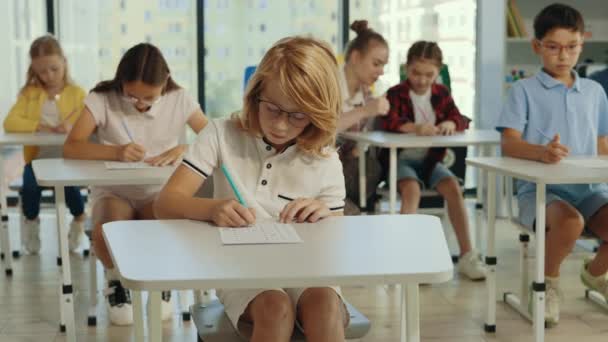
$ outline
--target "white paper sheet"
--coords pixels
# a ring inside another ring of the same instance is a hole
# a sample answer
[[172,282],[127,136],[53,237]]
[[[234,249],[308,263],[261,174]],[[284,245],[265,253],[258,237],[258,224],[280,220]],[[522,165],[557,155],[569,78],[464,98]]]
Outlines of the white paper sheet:
[[256,222],[254,225],[248,227],[232,228],[228,228],[224,227],[220,228],[220,234],[222,243],[226,245],[239,244],[281,244],[302,243],[302,240],[293,226],[289,224],[285,224],[274,221],[266,220]]

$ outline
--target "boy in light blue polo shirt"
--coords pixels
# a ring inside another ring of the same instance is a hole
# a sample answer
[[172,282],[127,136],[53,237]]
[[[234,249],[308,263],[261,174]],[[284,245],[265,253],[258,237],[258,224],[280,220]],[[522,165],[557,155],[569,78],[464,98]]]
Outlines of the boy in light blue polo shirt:
[[[533,48],[542,61],[543,69],[533,77],[516,82],[512,87],[496,127],[502,134],[502,155],[548,163],[558,163],[563,158],[569,156],[598,156],[598,148],[608,136],[608,102],[604,90],[597,82],[579,77],[573,69],[582,50],[584,25],[582,17],[578,11],[566,5],[554,4],[543,9],[535,18]],[[584,284],[608,297],[608,282],[606,275],[608,268],[608,225],[608,184],[547,185],[546,208],[546,222],[547,226],[545,271],[546,293],[545,319],[550,324],[556,324],[559,319],[559,309],[560,293],[558,283],[560,265],[570,252],[585,226],[603,241],[594,259],[585,260],[580,276]],[[517,185],[520,223],[532,228],[535,221],[535,184],[519,181]]]

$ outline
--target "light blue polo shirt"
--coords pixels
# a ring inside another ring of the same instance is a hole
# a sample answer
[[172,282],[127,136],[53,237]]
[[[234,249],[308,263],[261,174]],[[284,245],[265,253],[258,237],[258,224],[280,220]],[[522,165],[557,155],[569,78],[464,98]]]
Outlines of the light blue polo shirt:
[[[579,77],[577,73],[573,71],[575,81],[571,89],[542,70],[534,76],[514,83],[504,104],[496,128],[500,133],[505,128],[510,128],[522,132],[522,138],[526,141],[533,144],[547,144],[552,137],[559,132],[561,144],[566,145],[570,151],[570,156],[597,156],[597,141],[599,136],[608,136],[608,100],[602,86],[594,81]],[[548,185],[547,190],[572,199],[582,199],[594,191],[608,191],[608,186],[604,184],[585,185],[587,184],[569,185]],[[535,185],[528,182],[518,181],[518,195],[535,191]]]

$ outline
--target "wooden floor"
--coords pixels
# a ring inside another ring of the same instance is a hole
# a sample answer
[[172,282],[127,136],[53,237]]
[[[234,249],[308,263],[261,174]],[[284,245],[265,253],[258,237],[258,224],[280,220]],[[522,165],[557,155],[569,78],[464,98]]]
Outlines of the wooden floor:
[[[58,332],[58,290],[59,270],[55,262],[57,248],[54,212],[47,208],[42,215],[43,247],[41,255],[26,255],[15,261],[13,278],[6,278],[3,271],[0,275],[0,342],[51,341],[64,341],[66,337]],[[453,280],[445,284],[421,287],[421,332],[423,341],[480,342],[485,341],[532,341],[532,326],[500,301],[497,306],[497,333],[485,334],[482,329],[485,303],[485,282],[470,282],[456,275]],[[562,270],[561,284],[564,291],[561,320],[557,327],[547,330],[547,341],[608,342],[608,313],[584,299],[584,289],[578,278],[582,259],[588,253],[578,248],[573,255],[569,257]],[[386,342],[399,340],[399,287],[378,286],[370,288],[344,288],[344,294],[349,300],[372,320],[372,330],[362,341]],[[103,301],[98,308],[98,326],[93,328],[87,327],[86,320],[89,301],[89,263],[81,257],[74,254],[71,259],[74,280],[78,341],[134,341],[133,327],[117,327],[109,325]],[[517,291],[517,231],[505,221],[499,221],[497,233],[498,259],[499,263],[498,278],[499,298],[506,291]],[[192,323],[183,323],[177,313],[173,320],[164,324],[164,341],[196,341],[196,332]],[[18,232],[18,216],[13,208],[10,217],[14,245]]]

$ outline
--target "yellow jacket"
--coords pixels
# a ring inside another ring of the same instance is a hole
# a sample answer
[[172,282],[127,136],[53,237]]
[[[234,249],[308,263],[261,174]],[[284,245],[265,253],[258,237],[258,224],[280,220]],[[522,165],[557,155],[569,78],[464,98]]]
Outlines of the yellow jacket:
[[[3,123],[5,132],[16,133],[31,133],[36,131],[42,114],[41,111],[43,104],[48,98],[46,91],[42,87],[30,86],[20,93],[17,100],[6,117]],[[73,124],[80,115],[84,107],[84,103],[85,91],[77,85],[67,85],[62,91],[56,103],[62,120],[63,120],[75,111],[77,112],[69,117],[68,122]],[[25,146],[24,151],[24,159],[26,163],[30,163],[37,155],[39,150],[38,146]]]

